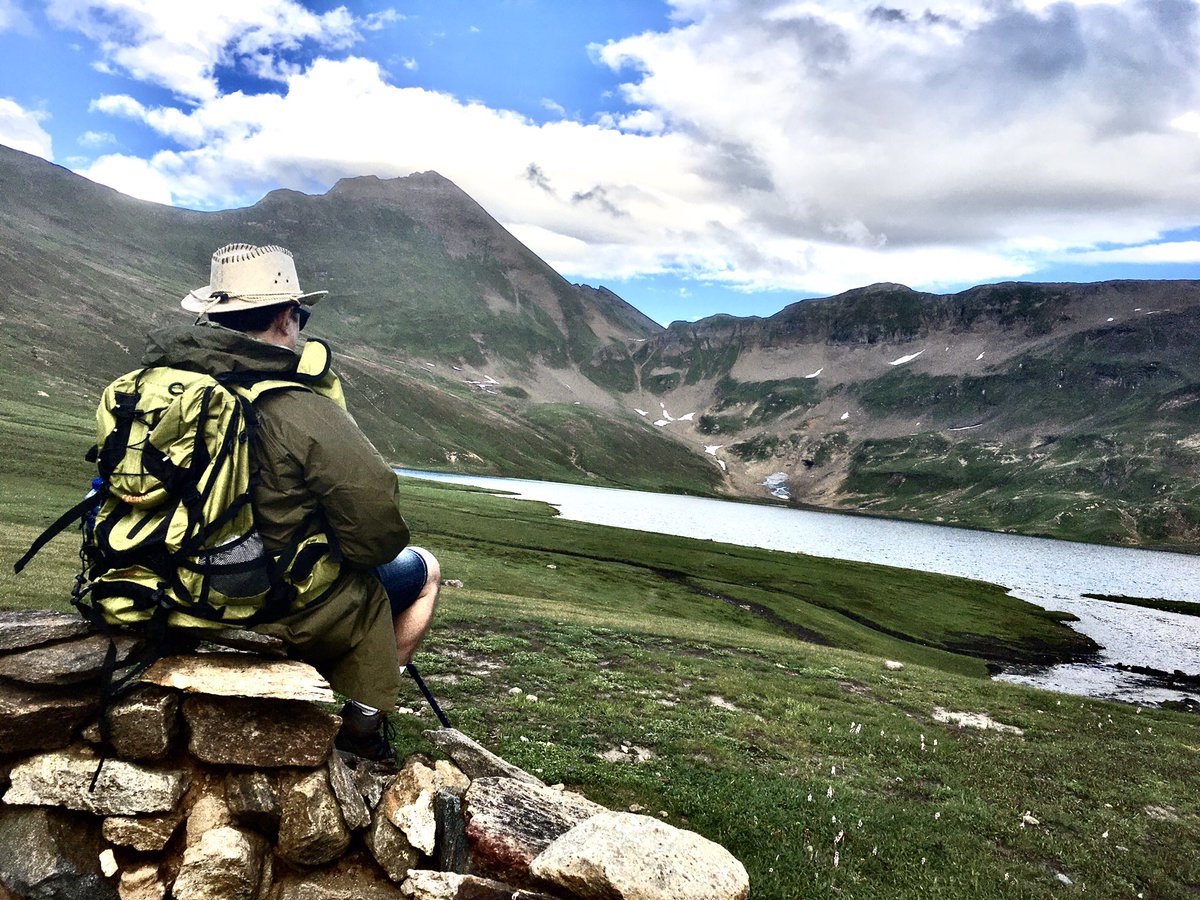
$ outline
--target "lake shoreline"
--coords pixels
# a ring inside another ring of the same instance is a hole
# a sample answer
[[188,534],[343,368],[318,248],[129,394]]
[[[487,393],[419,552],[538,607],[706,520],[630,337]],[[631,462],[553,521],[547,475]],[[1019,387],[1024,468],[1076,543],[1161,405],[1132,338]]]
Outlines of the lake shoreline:
[[[1016,530],[997,530],[967,523],[952,522],[879,512],[868,509],[824,506],[793,499],[783,499],[769,495],[761,497],[668,489],[660,491],[665,496],[692,497],[765,508],[773,508],[850,517],[879,521],[904,523],[998,535],[1018,536],[1037,540],[1058,541],[1105,548],[1143,550],[1200,558],[1200,545],[1100,542],[1064,535],[1054,535]],[[448,477],[489,478],[505,480],[547,483],[540,479],[526,475],[510,475],[436,468],[415,469],[405,463],[391,462],[392,468],[398,472],[426,472]],[[590,480],[564,481],[558,483],[615,490],[655,493],[646,489],[598,478]]]
[[[587,485],[400,469],[399,474],[471,485],[549,504],[571,520],[670,534],[823,557],[939,573],[999,585],[1012,596],[1055,615],[1090,643],[1087,651],[1038,648],[1031,645],[1018,649],[962,645],[962,650],[984,661],[993,676],[1076,693],[1059,682],[1078,683],[1077,667],[1086,666],[1093,672],[1084,681],[1087,695],[1130,701],[1130,691],[1145,687],[1144,696],[1160,696],[1172,672],[1200,673],[1200,640],[1183,636],[1175,613],[1086,599],[1083,595],[1104,587],[1108,596],[1158,593],[1200,603],[1200,561],[1195,556],[1147,549],[1064,541],[829,510],[799,510],[779,502],[757,503]],[[1095,683],[1094,673],[1103,673],[1112,688]],[[1167,680],[1132,672],[1167,672]],[[1190,691],[1167,699],[1186,699]]]

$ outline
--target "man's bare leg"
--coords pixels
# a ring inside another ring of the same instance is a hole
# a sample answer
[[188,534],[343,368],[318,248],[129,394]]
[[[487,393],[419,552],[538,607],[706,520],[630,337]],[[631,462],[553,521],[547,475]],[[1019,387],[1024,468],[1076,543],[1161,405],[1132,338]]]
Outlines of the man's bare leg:
[[416,600],[398,616],[394,618],[397,663],[402,666],[409,663],[430,625],[436,606],[440,587],[441,575],[440,565],[434,556],[422,548],[413,548],[426,562],[427,572],[426,582]]

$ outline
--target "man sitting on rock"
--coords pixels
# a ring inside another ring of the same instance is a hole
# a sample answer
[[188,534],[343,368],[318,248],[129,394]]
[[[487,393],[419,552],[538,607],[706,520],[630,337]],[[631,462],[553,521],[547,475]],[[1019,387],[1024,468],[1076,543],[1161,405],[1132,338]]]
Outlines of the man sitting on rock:
[[[254,403],[257,420],[253,450],[259,479],[253,495],[257,526],[269,551],[291,546],[316,522],[330,534],[341,558],[324,599],[256,630],[284,639],[292,655],[314,665],[338,691],[350,698],[341,712],[343,724],[335,742],[339,748],[373,760],[394,760],[385,713],[396,705],[401,675],[427,630],[435,608],[441,576],[437,559],[423,548],[406,547],[410,534],[398,506],[398,477],[340,404],[321,392],[297,389],[268,392]],[[210,284],[185,296],[181,306],[200,315],[195,325],[169,328],[150,336],[147,364],[176,367],[217,376],[251,372],[261,377],[285,377],[297,371],[299,338],[314,304],[328,292],[301,292],[291,252],[280,247],[230,244],[212,256]]]

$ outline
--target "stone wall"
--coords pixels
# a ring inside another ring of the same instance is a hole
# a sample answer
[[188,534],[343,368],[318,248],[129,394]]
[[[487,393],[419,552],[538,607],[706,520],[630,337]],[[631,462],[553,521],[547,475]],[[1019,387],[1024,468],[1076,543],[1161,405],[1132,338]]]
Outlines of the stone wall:
[[[99,674],[110,642],[70,614],[0,611],[0,897],[71,900],[388,900],[513,900],[611,898],[723,900],[748,896],[746,870],[723,847],[650,817],[610,811],[561,786],[549,787],[451,728],[427,732],[429,753],[410,756],[397,770],[333,750],[337,700],[318,672],[300,662],[264,656],[278,649],[239,632],[225,637],[239,649],[220,648],[164,658],[108,711],[109,748],[101,754],[96,718]],[[116,641],[119,659],[135,649],[130,639]]]

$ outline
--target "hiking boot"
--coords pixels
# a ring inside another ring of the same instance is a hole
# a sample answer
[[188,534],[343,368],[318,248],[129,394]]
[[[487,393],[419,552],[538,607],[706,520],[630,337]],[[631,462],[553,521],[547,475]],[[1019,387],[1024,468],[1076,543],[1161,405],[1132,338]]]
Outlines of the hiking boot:
[[343,721],[334,742],[336,748],[371,761],[395,764],[396,752],[392,743],[394,736],[392,725],[384,712],[366,713],[352,701],[348,701],[343,707],[339,714]]

